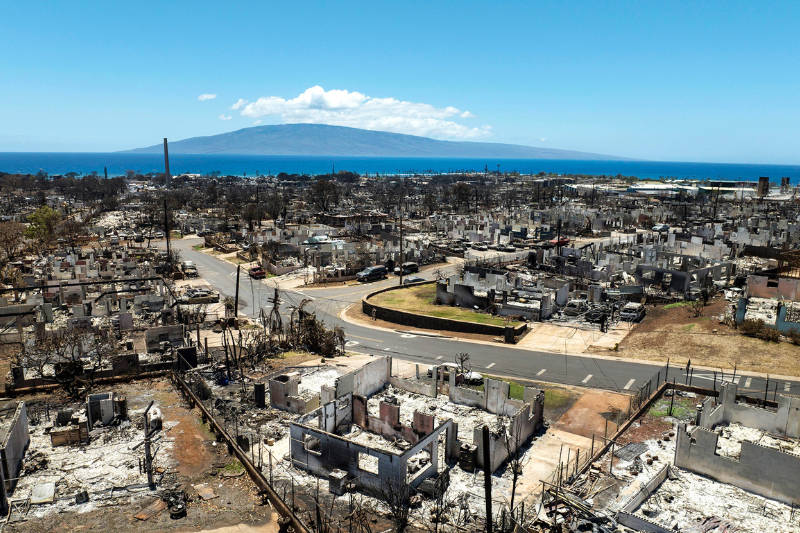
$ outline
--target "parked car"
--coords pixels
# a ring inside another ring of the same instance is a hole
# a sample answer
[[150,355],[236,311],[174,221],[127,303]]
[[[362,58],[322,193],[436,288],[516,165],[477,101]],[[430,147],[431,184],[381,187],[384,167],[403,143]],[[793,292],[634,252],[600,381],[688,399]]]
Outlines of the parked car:
[[654,226],[652,228],[654,232],[667,232],[670,228],[669,224],[665,224],[661,223],[663,224],[658,224]]
[[254,279],[264,279],[266,276],[266,272],[259,266],[254,266],[256,267],[252,267],[249,271],[249,276]]
[[563,310],[563,314],[567,316],[577,316],[581,315],[585,313],[589,310],[588,304],[585,300],[577,299],[570,299],[567,303]]
[[559,239],[553,239],[549,242],[555,246],[564,246],[570,242],[570,239],[566,237],[562,237]]
[[403,281],[404,286],[405,285],[423,282],[426,281],[424,278],[417,276],[408,276],[410,277],[406,277]]
[[473,243],[472,248],[478,251],[488,251],[488,246],[484,244],[480,243]]
[[630,302],[625,305],[622,309],[620,315],[621,320],[633,322],[637,322],[643,319],[646,313],[645,307],[640,303]]
[[119,237],[117,236],[112,235],[109,240],[110,244],[110,245],[114,246],[119,245],[120,241]]
[[136,243],[140,243],[144,242],[144,236],[141,234],[135,234],[134,239],[134,240]]
[[164,232],[159,230],[155,232],[155,238],[158,239],[164,238]]
[[[407,262],[402,264],[402,271],[403,275],[408,275],[419,271],[419,265],[414,262]],[[399,275],[401,271],[401,267],[399,266],[394,268],[394,274]]]
[[202,298],[207,298],[211,296],[211,292],[203,289],[189,288],[185,292],[181,299],[181,300],[185,301]]
[[379,266],[368,267],[362,271],[357,273],[356,276],[357,281],[364,282],[378,280],[387,277],[388,273],[388,269],[384,266],[379,265]]
[[[445,374],[444,377],[445,380],[449,379],[449,372],[453,371],[454,372],[458,372],[459,368],[458,364],[446,362],[448,363],[443,363],[439,366],[443,368]],[[428,377],[432,377],[435,366],[428,366],[427,373]]]
[[605,319],[603,318],[608,318],[609,314],[608,309],[604,306],[594,306],[587,311],[584,315],[584,317],[588,322],[593,323],[600,323]]
[[198,276],[197,268],[192,261],[183,261],[181,267],[181,269],[186,277],[193,277]]
[[463,374],[464,380],[467,383],[473,385],[479,385],[483,383],[484,379],[482,375],[476,372],[471,371]]

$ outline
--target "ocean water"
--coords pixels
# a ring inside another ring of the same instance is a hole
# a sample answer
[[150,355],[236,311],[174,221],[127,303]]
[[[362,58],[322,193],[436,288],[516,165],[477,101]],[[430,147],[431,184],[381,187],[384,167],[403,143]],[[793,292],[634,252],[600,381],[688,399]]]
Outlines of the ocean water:
[[[643,178],[678,178],[738,180],[756,180],[761,176],[767,176],[778,183],[780,177],[790,177],[793,184],[800,184],[800,165],[774,165],[641,161],[594,161],[572,160],[414,158],[381,158],[359,157],[218,155],[193,154],[170,154],[170,169],[173,174],[219,172],[223,175],[252,176],[258,174],[298,173],[319,174],[337,170],[348,170],[360,173],[402,174],[417,172],[481,171],[485,169],[505,171],[517,171],[522,173],[553,172],[563,174],[621,175]],[[122,175],[129,169],[142,173],[164,172],[164,160],[162,154],[0,152],[0,171],[6,172],[37,173],[40,169],[52,174],[64,174],[68,172],[88,174],[96,170],[102,177],[105,166],[110,177]]]

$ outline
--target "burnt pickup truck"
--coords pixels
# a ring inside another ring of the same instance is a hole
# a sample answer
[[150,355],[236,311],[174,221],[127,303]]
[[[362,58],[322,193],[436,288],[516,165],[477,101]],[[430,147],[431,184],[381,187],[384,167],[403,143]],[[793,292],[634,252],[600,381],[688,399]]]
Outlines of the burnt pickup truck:
[[256,267],[252,267],[249,271],[249,276],[254,279],[262,279],[266,278],[266,272],[259,266],[254,266]]

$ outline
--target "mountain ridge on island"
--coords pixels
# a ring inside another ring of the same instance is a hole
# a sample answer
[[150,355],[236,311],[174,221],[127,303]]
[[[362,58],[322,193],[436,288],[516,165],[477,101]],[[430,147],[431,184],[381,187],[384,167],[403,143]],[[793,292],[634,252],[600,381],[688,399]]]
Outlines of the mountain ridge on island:
[[[320,124],[286,124],[256,126],[216,135],[191,138],[169,142],[169,153],[195,154],[322,156],[468,158],[486,157],[510,159],[614,160],[635,160],[630,158],[584,152],[508,144],[465,141],[444,141],[418,136]],[[120,153],[163,153],[163,143],[151,146],[124,151]]]

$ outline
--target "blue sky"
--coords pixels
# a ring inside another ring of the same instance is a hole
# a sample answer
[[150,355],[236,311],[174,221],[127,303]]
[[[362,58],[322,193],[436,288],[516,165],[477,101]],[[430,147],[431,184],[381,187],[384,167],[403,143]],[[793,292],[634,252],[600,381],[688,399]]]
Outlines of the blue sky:
[[800,3],[796,2],[376,2],[364,2],[25,2],[7,1],[0,4],[0,151],[108,151],[156,144],[165,136],[173,140],[227,132],[259,123],[326,122],[444,138],[504,142],[602,153],[654,160],[800,164]]

